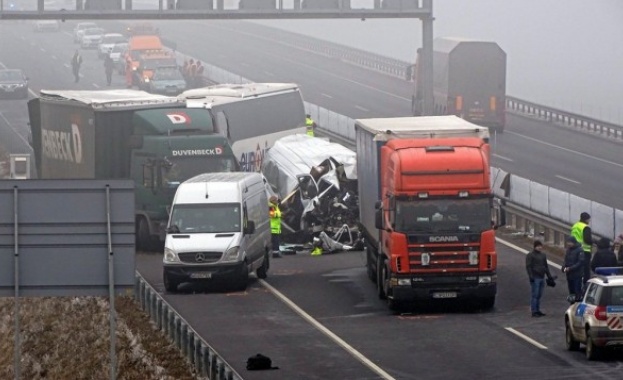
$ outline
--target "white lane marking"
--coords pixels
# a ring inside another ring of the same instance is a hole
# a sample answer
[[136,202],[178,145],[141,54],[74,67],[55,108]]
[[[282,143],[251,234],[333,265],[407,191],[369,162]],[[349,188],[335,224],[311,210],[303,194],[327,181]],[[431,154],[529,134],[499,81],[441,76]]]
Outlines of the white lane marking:
[[66,63],[65,62],[64,67],[69,68],[70,68],[70,65]]
[[308,314],[293,302],[275,288],[263,280],[258,280],[262,285],[273,294],[304,319],[313,326],[332,340],[339,345],[355,358],[365,365],[384,379],[389,380],[394,380],[396,379],[389,374],[351,346],[346,342]]
[[369,112],[370,110],[358,105],[355,105],[355,109],[356,108],[360,110],[365,112]]
[[2,69],[6,69],[6,66],[1,62],[0,61],[0,66]]
[[593,159],[605,163],[613,165],[618,167],[623,168],[623,164],[618,163],[607,160],[594,156],[580,152],[570,149],[558,146],[550,143],[544,142],[538,139],[529,137],[512,131],[508,131],[508,134],[512,134],[534,142],[564,151],[578,155],[583,157]]
[[511,162],[514,162],[514,160],[510,158],[503,156],[494,153],[494,154],[491,155],[493,156],[503,160]]
[[332,96],[324,93],[321,93],[321,96],[331,99],[333,98]]
[[54,55],[52,55],[51,58],[55,60],[59,59]]
[[554,176],[565,181],[567,181],[576,184],[580,185],[582,183],[580,182],[563,176],[557,175]]
[[98,84],[94,83],[91,84],[96,88],[100,88],[100,86]]
[[4,115],[4,114],[0,112],[0,118],[2,118],[13,132],[26,144],[26,146],[30,147],[30,143],[21,135],[9,121]]
[[273,73],[265,71],[264,74],[268,76],[274,77],[275,75]]
[[45,53],[47,51],[43,48],[40,48],[40,51]]
[[547,350],[548,348],[542,344],[522,333],[510,327],[506,327],[505,329],[510,332],[524,340],[540,349]]
[[[506,240],[496,237],[496,241],[500,243],[509,247],[510,248],[527,255],[529,251],[518,246]],[[562,269],[561,265],[558,264],[549,260],[548,259],[548,264],[553,267],[559,270],[561,270]]]

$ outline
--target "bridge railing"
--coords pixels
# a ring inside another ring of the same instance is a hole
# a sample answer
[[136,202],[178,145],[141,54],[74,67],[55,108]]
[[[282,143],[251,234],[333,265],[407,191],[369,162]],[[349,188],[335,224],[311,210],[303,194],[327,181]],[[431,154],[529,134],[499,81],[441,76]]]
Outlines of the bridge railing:
[[593,134],[612,139],[623,139],[623,126],[582,115],[573,113],[556,108],[542,105],[510,96],[506,96],[506,111],[510,112],[536,118],[543,121],[564,126],[575,129],[579,131]]
[[136,271],[135,298],[139,303],[144,311],[148,314],[158,329],[162,331],[173,342],[183,355],[196,370],[199,376],[212,380],[242,380],[241,376],[206,342],[174,308],[170,306],[156,290],[152,288],[140,274]]

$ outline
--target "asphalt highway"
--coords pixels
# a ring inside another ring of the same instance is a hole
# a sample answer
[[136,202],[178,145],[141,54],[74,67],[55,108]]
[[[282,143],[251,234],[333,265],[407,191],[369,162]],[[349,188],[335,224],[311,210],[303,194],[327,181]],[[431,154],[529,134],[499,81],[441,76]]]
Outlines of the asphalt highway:
[[[253,279],[246,292],[230,292],[214,287],[182,287],[176,295],[163,293],[161,254],[137,254],[137,269],[193,327],[246,379],[558,379],[576,378],[611,379],[620,376],[623,357],[618,353],[598,362],[587,362],[582,352],[565,352],[562,316],[566,308],[564,280],[555,288],[547,288],[543,303],[544,318],[530,318],[529,287],[524,268],[524,253],[499,242],[498,297],[494,311],[484,312],[465,305],[457,306],[442,303],[397,314],[390,313],[384,303],[376,297],[374,286],[366,277],[363,252],[352,252],[313,257],[302,254],[272,260],[268,279]],[[185,22],[183,29],[166,23],[161,26],[162,34],[177,40],[179,50],[259,81],[293,81],[301,84],[307,100],[353,117],[408,115],[409,106],[409,85],[398,80],[279,44],[269,44],[265,38],[254,38],[254,33],[238,34],[238,24]],[[494,154],[513,160],[498,159],[495,165],[535,174],[534,181],[549,180],[561,186],[565,183],[557,175],[580,182],[580,188],[591,184],[591,194],[596,194],[593,177],[605,176],[599,182],[604,194],[613,200],[621,184],[616,147],[608,142],[557,129],[521,118],[510,117],[509,130],[495,140]],[[106,87],[103,65],[94,51],[83,52],[84,62],[80,83],[74,84],[68,62],[75,48],[70,35],[71,23],[65,23],[61,33],[34,34],[27,23],[4,22],[0,22],[0,61],[4,66],[24,68],[30,79],[33,96],[41,89],[97,89]],[[24,100],[0,100],[0,143],[12,152],[28,151],[27,111]],[[257,353],[271,357],[278,370],[254,372],[244,370],[246,358]],[[124,88],[123,77],[115,75],[112,88]],[[184,37],[201,36],[201,43]]]

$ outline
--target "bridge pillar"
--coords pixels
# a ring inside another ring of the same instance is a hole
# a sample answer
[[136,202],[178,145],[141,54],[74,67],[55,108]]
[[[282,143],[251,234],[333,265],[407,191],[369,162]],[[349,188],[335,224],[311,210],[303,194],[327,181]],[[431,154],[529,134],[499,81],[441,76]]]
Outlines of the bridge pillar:
[[429,16],[422,18],[422,40],[423,38],[420,60],[420,73],[422,76],[421,86],[422,84],[422,116],[426,116],[433,115],[433,106],[434,102],[433,97],[433,25],[432,0],[423,0],[424,7],[430,10]]

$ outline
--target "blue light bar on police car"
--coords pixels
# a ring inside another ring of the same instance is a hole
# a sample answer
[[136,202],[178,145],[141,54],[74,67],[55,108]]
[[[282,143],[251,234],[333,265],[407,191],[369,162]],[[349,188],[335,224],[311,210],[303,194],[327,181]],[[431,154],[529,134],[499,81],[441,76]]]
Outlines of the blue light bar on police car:
[[623,267],[597,267],[594,272],[598,275],[607,276],[619,275],[623,275]]

